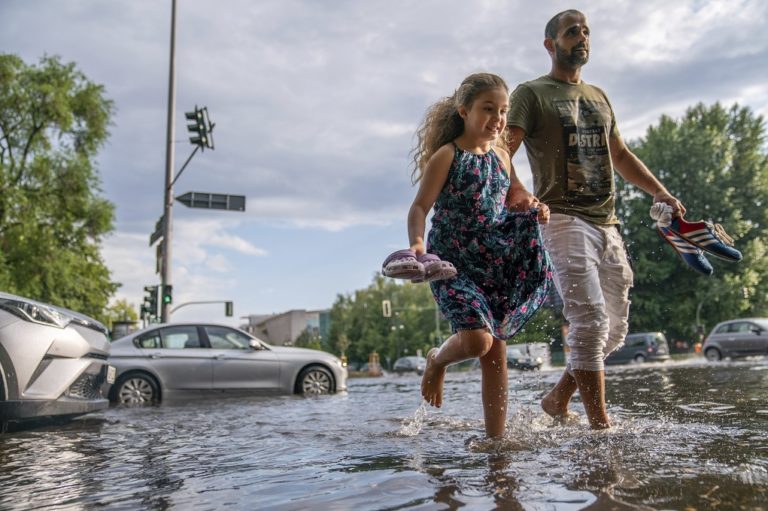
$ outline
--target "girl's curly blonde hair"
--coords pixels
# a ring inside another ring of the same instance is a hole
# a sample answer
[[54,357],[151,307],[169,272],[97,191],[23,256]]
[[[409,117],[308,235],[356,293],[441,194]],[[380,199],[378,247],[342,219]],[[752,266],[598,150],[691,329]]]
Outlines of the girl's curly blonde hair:
[[[490,73],[476,73],[465,78],[452,96],[445,97],[428,108],[423,121],[415,134],[417,141],[415,146],[411,152],[412,156],[413,168],[411,178],[414,185],[421,179],[427,163],[433,154],[443,145],[455,139],[463,133],[464,123],[457,110],[461,106],[470,108],[474,100],[480,93],[497,88],[503,88],[508,95],[509,91],[507,84],[501,77]],[[506,128],[495,143],[506,145]]]

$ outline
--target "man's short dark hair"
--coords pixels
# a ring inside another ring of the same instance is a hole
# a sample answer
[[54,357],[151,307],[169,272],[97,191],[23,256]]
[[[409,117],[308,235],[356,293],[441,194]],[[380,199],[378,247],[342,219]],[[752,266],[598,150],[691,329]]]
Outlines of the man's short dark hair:
[[545,30],[545,37],[550,39],[554,39],[557,37],[557,33],[560,23],[560,19],[564,16],[568,14],[572,14],[584,16],[580,11],[574,9],[570,9],[561,12],[557,14],[550,19],[546,25]]

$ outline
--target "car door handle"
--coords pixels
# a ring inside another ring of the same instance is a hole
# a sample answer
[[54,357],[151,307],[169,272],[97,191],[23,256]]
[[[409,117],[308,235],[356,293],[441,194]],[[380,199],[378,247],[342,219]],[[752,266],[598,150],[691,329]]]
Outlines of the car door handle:
[[213,358],[217,360],[225,359],[226,357],[226,355],[224,354],[215,354]]
[[150,353],[149,355],[149,359],[150,358],[156,359],[161,357],[161,354],[159,353]]

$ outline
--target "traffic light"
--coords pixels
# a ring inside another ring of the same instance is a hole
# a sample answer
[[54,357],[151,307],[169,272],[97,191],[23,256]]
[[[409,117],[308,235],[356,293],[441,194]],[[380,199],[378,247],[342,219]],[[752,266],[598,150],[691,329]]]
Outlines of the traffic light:
[[233,302],[231,301],[226,301],[225,304],[225,314],[228,318],[229,317],[233,316]]
[[208,117],[207,107],[199,108],[195,105],[195,110],[191,112],[185,112],[185,118],[193,123],[187,125],[188,130],[191,134],[190,141],[193,145],[197,145],[203,150],[206,148],[214,149],[213,143],[212,132],[213,127]]
[[164,285],[162,291],[162,303],[165,304],[171,304],[172,302],[172,285]]
[[144,302],[141,308],[143,316],[147,316],[150,318],[154,318],[158,316],[158,307],[157,296],[158,286],[145,286],[144,289],[145,293]]

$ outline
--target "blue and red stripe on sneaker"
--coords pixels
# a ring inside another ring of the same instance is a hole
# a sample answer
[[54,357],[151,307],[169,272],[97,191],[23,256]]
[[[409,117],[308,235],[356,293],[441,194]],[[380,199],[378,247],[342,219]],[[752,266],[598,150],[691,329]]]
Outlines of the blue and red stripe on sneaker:
[[701,249],[690,243],[666,227],[661,227],[657,225],[657,230],[660,236],[668,242],[675,250],[681,258],[689,267],[698,272],[708,276],[713,274],[714,269],[704,255]]
[[674,217],[668,229],[695,246],[715,256],[725,260],[737,262],[741,260],[742,256],[741,252],[731,246],[733,241],[719,224],[712,224],[704,221],[694,222],[688,222],[679,217]]

